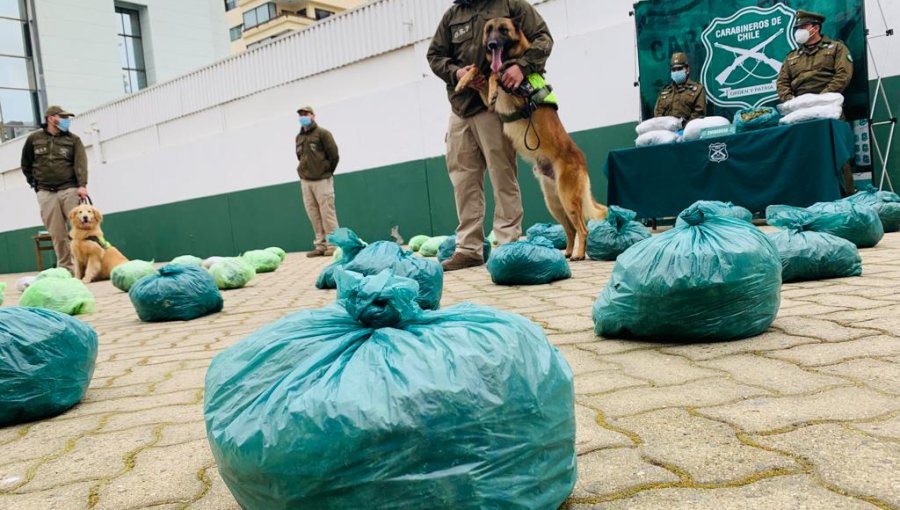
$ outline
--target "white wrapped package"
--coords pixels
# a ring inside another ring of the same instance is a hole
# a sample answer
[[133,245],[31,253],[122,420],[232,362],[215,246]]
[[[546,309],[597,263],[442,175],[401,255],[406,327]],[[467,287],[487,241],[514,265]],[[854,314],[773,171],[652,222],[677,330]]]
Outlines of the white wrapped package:
[[825,105],[815,106],[799,110],[786,115],[779,120],[779,124],[793,124],[810,120],[825,119],[840,119],[842,112],[841,105]]
[[36,276],[27,276],[19,279],[16,283],[16,288],[19,292],[23,292],[36,280]]
[[723,117],[714,116],[691,120],[685,127],[683,136],[684,140],[696,140],[700,138],[700,135],[703,129],[714,127],[725,126],[730,125],[729,120]]
[[777,106],[779,112],[783,115],[787,115],[791,113],[811,107],[826,106],[835,106],[842,107],[844,100],[844,96],[839,93],[832,93],[814,94],[810,93],[798,96]]
[[666,116],[662,117],[657,117],[649,119],[641,123],[636,128],[637,135],[643,135],[655,131],[671,131],[673,132],[681,130],[683,123],[682,119],[670,116]]
[[674,132],[666,130],[658,130],[645,133],[639,136],[635,141],[635,145],[639,147],[675,143],[679,139],[678,135]]

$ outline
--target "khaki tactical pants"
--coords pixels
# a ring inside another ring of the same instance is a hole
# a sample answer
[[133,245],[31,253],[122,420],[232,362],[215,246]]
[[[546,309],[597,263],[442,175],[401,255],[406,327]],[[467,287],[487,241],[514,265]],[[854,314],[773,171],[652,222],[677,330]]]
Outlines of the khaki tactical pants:
[[333,176],[320,180],[311,180],[301,179],[302,199],[315,235],[314,243],[315,249],[324,251],[328,245],[326,235],[331,233],[339,227],[336,215]]
[[79,205],[80,197],[75,187],[54,192],[43,190],[37,191],[37,198],[43,223],[51,237],[57,261],[57,267],[64,267],[74,274],[74,264],[70,248],[70,243],[67,224],[68,213]]
[[457,230],[457,251],[470,256],[483,256],[485,203],[484,190],[484,173],[487,168],[493,189],[495,205],[493,227],[498,243],[503,244],[518,240],[522,233],[523,211],[517,174],[515,149],[502,131],[502,123],[495,113],[484,112],[465,119],[451,113],[447,139],[447,161],[450,178],[454,188],[456,206],[459,222]]

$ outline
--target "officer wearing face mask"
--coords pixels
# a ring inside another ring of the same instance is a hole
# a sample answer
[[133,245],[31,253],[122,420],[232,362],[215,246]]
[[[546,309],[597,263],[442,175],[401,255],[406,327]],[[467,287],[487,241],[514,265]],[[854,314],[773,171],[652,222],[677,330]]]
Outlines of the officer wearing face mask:
[[303,106],[297,110],[300,131],[295,138],[295,146],[298,163],[297,171],[300,179],[303,203],[315,235],[314,249],[306,254],[307,257],[331,256],[335,249],[327,243],[327,235],[339,228],[336,213],[333,176],[339,161],[339,152],[331,132],[317,124],[314,109],[310,106]]
[[853,61],[849,51],[844,43],[822,35],[821,26],[825,19],[823,15],[814,12],[798,11],[794,37],[800,48],[789,53],[784,62],[777,80],[777,91],[781,101],[787,101],[797,96],[808,93],[818,94],[835,92],[842,93],[850,83],[853,73]]
[[28,184],[36,192],[43,223],[52,240],[58,267],[64,267],[74,274],[74,265],[70,249],[67,228],[67,217],[70,210],[79,205],[80,199],[87,197],[88,167],[86,153],[81,139],[69,131],[72,114],[57,106],[50,106],[45,113],[46,123],[41,125],[43,129],[30,134],[25,142],[21,157],[21,167]]
[[679,52],[672,55],[670,61],[671,83],[662,90],[657,100],[654,110],[654,117],[671,116],[681,118],[688,121],[704,117],[706,113],[706,96],[704,87],[699,83],[689,79],[690,71],[686,54]]

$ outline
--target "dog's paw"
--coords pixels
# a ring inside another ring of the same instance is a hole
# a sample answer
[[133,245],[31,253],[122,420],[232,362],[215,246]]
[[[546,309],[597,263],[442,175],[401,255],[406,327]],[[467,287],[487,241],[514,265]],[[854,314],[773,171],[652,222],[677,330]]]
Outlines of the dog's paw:
[[569,257],[570,259],[570,261],[581,261],[585,260],[585,255],[581,254],[583,255],[577,256],[579,255],[573,255]]

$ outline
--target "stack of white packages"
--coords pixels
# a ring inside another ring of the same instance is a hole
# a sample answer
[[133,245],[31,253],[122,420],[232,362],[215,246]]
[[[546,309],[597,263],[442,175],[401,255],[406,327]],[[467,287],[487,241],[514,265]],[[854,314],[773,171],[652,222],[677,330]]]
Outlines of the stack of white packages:
[[780,119],[779,124],[792,124],[809,120],[824,119],[837,119],[841,118],[844,99],[841,93],[825,93],[821,94],[804,94],[778,105],[778,110],[784,116]]
[[651,118],[641,123],[635,128],[638,136],[634,144],[639,147],[672,143],[677,142],[679,137],[677,133],[682,127],[683,120],[679,118],[670,116]]

